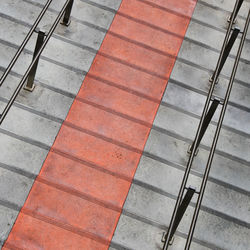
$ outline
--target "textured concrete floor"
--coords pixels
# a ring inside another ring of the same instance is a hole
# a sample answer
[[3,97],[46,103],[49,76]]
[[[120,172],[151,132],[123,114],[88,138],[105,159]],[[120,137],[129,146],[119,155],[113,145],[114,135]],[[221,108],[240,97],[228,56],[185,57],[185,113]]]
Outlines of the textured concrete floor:
[[[168,84],[126,202],[111,244],[111,249],[159,249],[163,246],[160,240],[169,223],[187,159],[186,151],[194,137],[209,86],[208,80],[215,66],[227,27],[227,17],[233,9],[234,1],[228,0],[219,1],[213,0],[203,0],[198,2]],[[121,0],[78,0],[73,11],[72,25],[66,28],[59,25],[40,61],[36,79],[37,85],[33,94],[22,91],[0,130],[0,245],[4,242],[23,204],[64,119],[98,50],[120,4]],[[250,32],[245,45],[217,149],[191,249],[198,250],[206,249],[245,250],[250,247],[250,206],[250,153],[250,98],[249,71],[250,53]],[[0,21],[1,25],[0,36],[0,70],[3,71],[46,1],[30,0],[0,0]],[[33,37],[24,53],[1,89],[0,96],[0,105],[1,111],[32,57],[35,37]],[[203,141],[198,155],[195,160],[191,178],[188,182],[194,186],[199,186],[217,118],[216,116]],[[179,229],[172,249],[183,249],[193,206],[190,206]],[[231,56],[225,66],[215,91],[216,96],[224,95],[233,62],[233,56]],[[53,3],[40,27],[48,29],[64,1]],[[241,28],[250,5],[249,1],[245,1],[237,24]],[[236,53],[235,46],[232,55]]]

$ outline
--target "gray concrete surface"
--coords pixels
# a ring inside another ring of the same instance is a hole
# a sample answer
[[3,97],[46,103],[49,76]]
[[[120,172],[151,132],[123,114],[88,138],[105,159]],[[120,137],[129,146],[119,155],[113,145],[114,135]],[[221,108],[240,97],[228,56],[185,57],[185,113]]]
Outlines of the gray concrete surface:
[[[163,232],[167,230],[171,217],[188,158],[187,149],[193,140],[209,87],[209,79],[216,65],[227,27],[226,20],[233,8],[235,2],[229,0],[215,1],[199,0],[185,37],[165,93],[156,117],[142,157],[136,172],[133,183],[125,203],[124,209],[113,238],[111,246],[116,249],[162,249],[161,237]],[[249,31],[245,45],[221,133],[208,182],[192,244],[191,250],[200,249],[249,250],[250,242],[249,236],[250,232],[250,163],[249,153],[250,149],[249,138],[250,100],[249,65],[250,61],[249,52]],[[188,184],[199,188],[203,174],[219,112],[219,108],[201,144],[199,152],[194,161]],[[195,195],[178,229],[173,246],[169,249],[179,250],[184,249],[185,241],[194,207],[196,197]],[[228,84],[228,80],[236,52],[238,39],[226,64],[214,93],[217,97],[223,97]],[[250,3],[249,1],[245,1],[238,18],[236,25],[242,28]]]
[[[3,123],[0,130],[0,249],[8,235],[19,211],[23,205],[32,186],[34,179],[39,172],[48,152],[69,109],[96,54],[113,19],[114,15],[120,4],[121,0],[96,0],[91,2],[76,0],[72,13],[72,24],[68,27],[59,25],[41,57],[36,77],[36,87],[33,93],[22,90]],[[46,1],[18,0],[1,0],[0,5],[0,22],[2,28],[0,32],[0,70],[2,74],[43,7]],[[34,34],[26,47],[24,52],[19,59],[1,89],[0,96],[0,110],[1,112],[20,80],[31,60],[36,38]],[[47,32],[65,1],[61,0],[53,3],[45,15],[39,28]]]

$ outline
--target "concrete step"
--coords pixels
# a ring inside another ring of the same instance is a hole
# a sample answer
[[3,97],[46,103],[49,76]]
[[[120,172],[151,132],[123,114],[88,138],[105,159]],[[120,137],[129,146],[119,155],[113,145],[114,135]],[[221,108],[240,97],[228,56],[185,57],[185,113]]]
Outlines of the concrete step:
[[[197,241],[201,242],[206,246],[212,249],[222,249],[233,250],[237,249],[242,250],[247,249],[250,243],[249,234],[249,229],[204,211],[200,211],[199,218],[194,235],[194,242]],[[160,237],[160,229],[166,228],[169,223],[175,202],[175,200],[152,191],[136,185],[132,185],[124,207],[124,214],[133,218],[132,220],[137,222],[137,220],[153,225],[158,228],[159,235]],[[132,232],[137,231],[137,233],[134,237],[139,235],[140,231],[144,238],[148,238],[144,235],[135,223],[122,223],[122,217],[119,224],[122,230],[117,229],[121,238],[125,235],[128,243],[133,239],[133,234]],[[186,234],[189,228],[189,225],[193,211],[193,207],[189,207],[179,227],[178,231],[183,234]],[[157,230],[151,229],[149,232],[151,236],[149,240],[154,244],[161,244],[160,239],[158,240],[152,237],[156,233],[151,233]],[[135,229],[131,232],[131,224],[132,224]],[[158,249],[155,247],[151,248],[144,248],[147,249]],[[137,242],[143,244],[138,238]],[[131,249],[142,249],[137,247]],[[190,249],[193,249],[192,245]]]
[[[60,129],[61,123],[57,122],[51,120],[34,113],[32,113],[26,110],[13,106],[8,113],[4,121],[1,126],[2,129],[10,132],[25,138],[39,142],[45,146],[51,147],[57,134],[59,129]],[[1,111],[3,107],[3,103],[0,103]]]
[[[208,71],[204,69],[201,69],[177,59],[176,63],[171,75],[171,79],[179,84],[179,85],[202,94],[206,97],[210,87],[209,79],[213,71]],[[240,82],[235,81],[233,87],[230,97],[229,104],[238,107],[239,105],[241,109],[249,110],[250,106],[250,89],[247,84],[243,85],[238,83]],[[225,96],[225,92],[228,85],[228,80],[220,76],[219,83],[215,87],[214,91],[214,95],[221,97],[221,98]]]
[[[157,227],[144,222],[133,218],[129,216],[122,214],[120,218],[119,223],[113,238],[111,246],[114,246],[114,249],[126,249],[124,250],[131,249],[136,250],[143,249],[147,250],[158,249],[162,249],[163,243],[161,243],[162,234],[164,230]],[[176,242],[174,246],[169,249],[173,250],[180,250],[184,249],[185,243],[184,239],[179,234],[175,238],[174,242]],[[192,250],[204,250],[213,249],[201,245],[194,242],[192,245]]]
[[[201,3],[198,1],[195,10],[193,14],[192,19],[205,24],[208,26],[211,26],[221,30],[226,30],[228,26],[228,22],[227,21],[228,17],[233,10],[233,7],[235,3],[235,1],[231,1],[233,6],[231,6],[231,10],[228,11],[230,12],[221,11],[221,10],[210,5],[211,3],[210,1],[209,5],[205,5]],[[244,18],[238,18],[237,26],[241,28],[245,27],[244,26],[244,22],[245,22]],[[244,9],[243,7],[241,8],[240,15],[247,15],[247,10],[249,7],[249,2],[244,3],[248,6],[245,10]],[[247,36],[248,40],[250,38],[249,33]],[[221,2],[216,3],[221,5]]]
[[[194,117],[199,118],[202,113],[206,99],[206,96],[202,94],[196,92],[183,87],[175,83],[169,82],[167,88],[167,90],[164,95],[163,99],[162,106],[167,106],[171,108],[179,110],[184,113],[186,112],[189,115]],[[236,132],[234,133],[243,132],[246,137],[250,134],[250,129],[248,125],[250,121],[250,113],[244,110],[228,105],[226,115],[224,121],[224,127],[229,129],[231,128]],[[221,106],[218,106],[218,109],[213,118],[212,121],[217,121],[219,113],[221,109]]]
[[[36,87],[32,93],[22,89],[16,100],[14,104],[20,108],[30,110],[28,111],[38,113],[41,115],[58,122],[62,122],[65,118],[71,105],[73,101],[73,98],[63,94],[57,92],[45,87],[36,81]],[[20,77],[9,76],[6,80],[4,84],[1,88],[1,94],[0,92],[1,101],[6,103],[10,98],[21,79]]]
[[[187,150],[189,146],[189,143],[179,139],[173,137],[173,136],[161,133],[155,130],[152,130],[146,145],[144,155],[149,156],[152,158],[179,168],[185,169],[188,159]],[[244,194],[245,189],[248,193],[250,191],[249,180],[249,165],[246,165],[222,155],[216,153],[214,157],[213,163],[210,175],[213,180],[219,180],[223,182],[239,188],[240,188]],[[208,158],[209,151],[202,148],[200,148],[197,156],[195,157],[192,169],[196,172],[202,174]]]
[[[76,19],[81,20],[81,22],[85,22],[94,24],[99,26],[105,29],[108,29],[113,19],[114,14],[109,11],[105,10],[89,4],[85,1],[76,1],[72,10],[72,16]],[[29,19],[34,20],[36,19],[45,3],[43,0],[43,4],[39,1],[30,1],[24,0],[26,1],[19,0],[14,2],[9,0],[3,0],[1,6],[1,10],[5,13],[16,18],[26,22],[30,22]],[[55,3],[53,3],[51,10],[55,10],[55,8],[59,11],[62,7],[65,1],[58,1]],[[42,22],[40,27],[46,27],[50,22],[48,18],[44,18]],[[45,17],[52,15],[51,11],[47,12]]]
[[[200,44],[202,46],[207,47],[219,53],[220,53],[222,46],[226,33],[226,31],[224,32],[206,26],[199,23],[194,22],[196,21],[191,21],[188,29],[186,35],[185,40],[189,39],[196,43]],[[249,40],[246,40],[243,49],[241,60],[242,61],[246,60],[249,61],[250,59],[249,53],[250,49],[250,44]],[[240,42],[240,36],[238,36],[238,38],[235,42],[235,44],[231,51],[230,56],[236,56],[238,47]]]
[[1,227],[0,240],[0,249],[1,247],[2,246],[10,231],[12,226],[14,223],[16,219],[18,212],[14,210],[4,206],[0,205],[0,223]]
[[2,130],[1,129],[0,138],[1,142],[0,147],[2,153],[0,155],[0,167],[6,169],[10,169],[19,173],[23,175],[28,176],[31,178],[35,176],[39,173],[41,165],[42,165],[45,158],[49,150],[42,148],[37,145],[32,144],[27,141],[23,141],[20,137],[16,137],[9,135]]
[[[88,71],[89,67],[95,55],[95,51],[90,51],[71,44],[57,39],[51,38],[50,43],[46,47],[42,55],[46,58],[48,58],[54,61],[58,62],[58,64],[62,64],[78,69],[85,71]],[[16,36],[21,35],[23,31],[23,26],[14,25],[12,30],[9,26],[8,32],[4,34],[4,37],[2,42],[9,46],[13,47],[17,49],[19,46],[19,44],[15,42],[13,44],[11,37],[15,35]],[[36,37],[34,36],[27,45],[27,52],[32,55],[34,50]],[[2,59],[9,63],[12,57],[8,54],[4,54]],[[30,65],[30,60],[27,60],[26,64],[22,66]],[[77,62],[82,61],[80,67]],[[6,23],[8,20],[5,19]],[[9,58],[9,60],[6,59]]]
[[[219,55],[218,53],[205,48],[193,43],[184,40],[182,46],[182,47],[179,52],[179,58],[183,59],[207,70],[214,71],[216,66]],[[236,79],[241,81],[248,85],[248,81],[250,73],[249,72],[248,68],[248,64],[243,62],[239,62],[238,71],[237,69]],[[221,75],[225,75],[226,77],[230,77],[234,61],[235,60],[229,57],[228,58],[225,64],[221,73]]]
[[[219,184],[210,179],[207,184],[206,190],[201,209],[238,224],[250,228],[250,217],[248,212],[250,201],[249,195],[242,193],[223,183]],[[134,183],[142,187],[174,199],[178,196],[179,190],[185,170],[176,168],[168,164],[143,156],[137,170]],[[199,192],[202,178],[203,177],[192,174],[188,180],[187,186],[195,187]],[[195,201],[197,197],[196,193],[192,201]]]
[[0,168],[0,177],[1,181],[0,198],[1,201],[6,201],[10,203],[15,205],[20,208],[22,207],[31,188],[34,180],[24,176],[2,168]]
[[[161,105],[159,109],[156,117],[154,122],[154,126],[158,129],[162,130],[162,129],[174,134],[178,137],[183,137],[184,140],[189,141],[187,140],[193,141],[197,130],[200,119],[196,117],[192,117],[184,113],[165,106]],[[217,150],[230,156],[240,159],[244,160],[250,164],[250,156],[248,153],[250,149],[250,138],[247,138],[243,135],[237,134],[231,131],[222,128],[220,134],[217,146]],[[200,144],[210,147],[212,143],[213,137],[216,129],[216,125],[210,124]],[[244,118],[240,121],[244,124]],[[219,113],[219,110],[216,110],[217,114]]]
[[[221,1],[211,0],[203,0],[198,2],[200,2],[200,3],[204,5],[204,4],[209,5],[214,8],[221,10],[225,12],[227,12],[231,13],[234,7],[236,1],[226,0]],[[243,3],[239,13],[239,15],[242,19],[242,17],[246,18],[248,11],[247,12],[247,7],[249,7],[249,1],[247,0],[245,1],[243,1]]]

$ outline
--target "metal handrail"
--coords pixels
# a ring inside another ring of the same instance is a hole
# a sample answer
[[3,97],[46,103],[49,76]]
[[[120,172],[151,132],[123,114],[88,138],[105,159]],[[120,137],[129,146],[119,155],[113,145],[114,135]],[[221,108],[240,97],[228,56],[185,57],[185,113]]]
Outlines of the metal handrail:
[[48,0],[46,4],[40,13],[30,30],[26,36],[24,40],[19,48],[3,74],[0,79],[0,85],[1,87],[3,83],[19,57],[23,50],[26,45],[36,29],[41,20],[49,7],[52,1],[53,0]]
[[[218,76],[219,70],[219,66],[222,60],[223,54],[225,50],[227,42],[229,38],[231,30],[233,25],[233,21],[234,19],[232,18],[230,21],[222,47],[222,48],[216,68],[215,72],[215,76],[212,81],[207,97],[198,128],[195,137],[193,145],[193,148],[195,149],[197,148],[199,135],[201,131],[202,125],[204,122],[209,106],[210,101],[213,93],[214,88],[216,84],[216,80]],[[185,188],[189,175],[191,169],[195,154],[195,150],[193,150],[192,150],[188,160],[187,166],[184,175],[181,185],[177,200],[175,206],[173,214],[168,228],[168,232],[164,243],[163,250],[167,250],[167,248],[169,244],[171,239],[170,236],[170,232],[172,231],[175,219],[176,219],[177,211],[180,205],[184,192]],[[233,15],[233,17],[235,16],[236,12],[236,8],[234,8]],[[239,3],[239,0],[237,0],[237,3]]]
[[[59,22],[68,7],[71,9],[73,0],[67,0],[64,5],[50,29],[46,36],[46,38],[43,42],[40,48],[37,52],[28,68],[23,76],[21,80],[3,111],[1,115],[0,116],[0,125],[1,125],[3,121],[11,107],[20,91],[23,87],[33,67],[39,59],[40,56],[43,51],[44,50]],[[10,64],[11,66],[7,68],[6,72],[10,73],[11,67],[13,67],[12,62],[16,61],[17,59],[15,56]],[[19,56],[22,51],[20,50],[19,52],[19,49],[17,55]],[[49,0],[46,5],[47,9],[48,8],[47,4],[51,2],[50,0]],[[5,74],[5,78],[9,74]],[[25,42],[27,43],[26,40],[25,38]],[[68,14],[67,12],[67,16],[68,18]],[[43,13],[43,12],[44,11],[40,12]],[[33,31],[34,32],[35,28]]]
[[195,211],[192,220],[185,248],[185,250],[189,250],[191,243],[194,231],[199,213],[206,186],[213,159],[220,132],[224,118],[229,99],[231,92],[233,84],[237,70],[239,62],[246,36],[249,27],[250,17],[250,11],[249,9],[248,15],[240,43],[236,57],[229,83],[222,108],[218,122],[212,145],[211,148],[206,167],[200,190],[195,208]]
[[[177,216],[178,210],[181,204],[184,193],[191,169],[194,158],[199,142],[199,140],[203,125],[209,108],[209,104],[212,99],[212,96],[217,79],[220,71],[221,65],[227,44],[229,40],[230,33],[232,29],[233,24],[237,14],[238,14],[239,6],[242,1],[238,0],[236,2],[226,34],[222,47],[220,55],[216,67],[215,72],[211,80],[212,81],[207,97],[200,121],[194,141],[192,145],[190,154],[179,192],[167,233],[164,237],[164,241],[163,250],[167,250],[173,235],[173,229],[175,225]],[[226,109],[229,97],[235,76],[235,75],[246,36],[247,31],[249,24],[249,14],[246,22],[238,52],[236,58],[225,99],[225,100],[222,104],[223,106],[215,134],[214,139],[209,156],[208,161],[203,179],[201,189],[199,193],[198,191],[199,197],[196,206],[186,244],[185,249],[188,250],[190,246],[199,211],[201,203],[204,193],[214,153],[217,143],[221,127]]]

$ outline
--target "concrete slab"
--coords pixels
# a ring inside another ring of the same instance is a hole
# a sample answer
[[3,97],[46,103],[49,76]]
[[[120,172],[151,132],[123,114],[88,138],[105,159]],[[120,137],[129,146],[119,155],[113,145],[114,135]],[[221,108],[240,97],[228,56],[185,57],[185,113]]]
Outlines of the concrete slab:
[[39,142],[47,146],[48,147],[52,145],[56,136],[61,125],[60,123],[47,119],[36,114],[31,113],[27,111],[13,106],[10,110],[4,121],[1,126],[2,129],[10,132],[25,138]]
[[12,169],[14,171],[19,172],[25,175],[30,176],[35,176],[39,173],[41,165],[42,165],[48,151],[47,150],[37,146],[13,137],[2,133],[0,133],[0,138],[1,142],[0,147],[2,153],[0,155],[0,164],[2,168]]
[[0,168],[0,200],[2,201],[6,201],[19,207],[20,208],[22,207],[31,188],[34,180],[31,179],[24,176],[5,169]]
[[[226,31],[224,32],[214,29],[210,27],[207,27],[199,23],[197,23],[193,21],[191,21],[185,37],[186,40],[191,39],[193,43],[194,42],[198,43],[202,46],[207,47],[218,52],[220,52],[225,37]],[[250,60],[249,52],[250,48],[250,42],[246,39],[242,55],[241,60]],[[230,56],[234,56],[237,54],[237,50],[240,42],[240,35],[239,38],[235,41],[235,45],[232,49]]]
[[[232,12],[233,9],[235,4],[235,1],[225,0],[223,0],[219,2],[215,0],[203,0],[199,2],[202,4],[206,3],[206,5],[211,5],[212,7],[227,11],[228,12]],[[249,7],[249,1],[247,0],[245,1],[243,1],[242,8],[240,10],[239,15],[242,17],[246,17],[247,15],[247,7]]]
[[[216,66],[219,55],[219,54],[215,52],[195,44],[188,41],[183,41],[182,47],[179,53],[179,58],[186,60],[193,64],[198,65],[198,67],[202,67],[208,70],[214,71]],[[248,83],[249,74],[250,74],[248,70],[248,66],[246,63],[240,62],[239,65],[236,76],[236,79],[242,81],[246,83]],[[222,71],[221,74],[230,77],[233,64],[234,60],[232,58],[228,58]]]
[[[159,109],[156,117],[154,122],[154,126],[158,128],[166,130],[166,134],[167,133],[174,133],[178,137],[183,137],[184,140],[188,139],[193,141],[197,130],[200,119],[192,117],[188,115],[168,107],[163,106],[161,105]],[[250,163],[250,158],[247,153],[250,149],[250,138],[247,138],[244,136],[222,128],[217,146],[217,150],[233,156],[246,161]],[[209,148],[212,143],[213,137],[216,129],[216,125],[210,124],[201,142],[201,143]],[[219,113],[219,110],[215,111]],[[249,134],[249,131],[246,132]],[[237,115],[235,118],[237,119]],[[164,133],[165,131],[161,131]],[[244,118],[243,121],[244,124]]]
[[[196,6],[195,10],[192,17],[194,19],[192,20],[197,20],[203,22],[207,27],[207,25],[212,26],[218,29],[225,30],[227,29],[228,25],[227,18],[228,20],[229,12],[222,11],[221,10],[210,5],[205,5],[199,2],[198,2]],[[244,20],[239,18],[238,21],[237,26],[241,27],[241,29],[244,25]],[[234,5],[235,2],[236,1],[232,1]],[[232,7],[232,9],[230,12],[231,13],[233,9]],[[249,3],[246,4],[249,6]]]
[[[213,72],[204,69],[200,69],[192,65],[190,65],[177,59],[176,63],[171,75],[171,79],[175,81],[179,85],[197,92],[202,93],[206,96],[209,90],[210,85],[209,80]],[[245,108],[249,109],[250,105],[250,89],[247,84],[243,85],[236,81],[235,81],[229,102],[230,105],[238,106],[242,106],[243,110]],[[229,81],[225,79],[221,76],[219,80],[219,84],[216,85],[214,92],[215,95],[221,98],[225,96],[225,91]]]
[[[60,93],[67,92],[74,96],[78,91],[81,85],[84,78],[84,72],[78,69],[72,69],[72,67],[68,67],[67,65],[55,64],[55,61],[52,62],[46,61],[41,58],[39,61],[39,65],[36,76],[36,82],[48,85],[46,87],[56,91]],[[0,65],[4,70],[10,61],[11,56],[14,56],[15,49],[3,44],[0,46],[0,50],[3,56],[0,61]],[[29,62],[31,62],[32,55],[26,53],[20,57],[18,63],[13,67],[13,71],[21,76],[23,75],[26,65],[26,69]]]
[[[94,24],[106,29],[108,29],[113,19],[115,13],[115,9],[111,12],[105,8],[99,8],[95,1],[75,1],[74,6],[74,8],[72,8],[72,16],[77,19],[83,21],[81,22],[86,22]],[[65,1],[59,0],[60,4],[56,3],[51,6],[51,9],[58,11],[60,11]],[[34,2],[33,3],[37,4],[37,6],[41,6],[41,1],[35,0],[25,0],[25,2],[30,3]],[[45,3],[45,1],[42,2]]]
[[[162,106],[166,106],[170,108],[179,110],[181,112],[186,113],[191,116],[199,118],[202,113],[204,105],[206,100],[206,96],[202,94],[192,91],[176,84],[169,82],[167,88],[167,90],[164,95],[163,99]],[[236,134],[239,130],[240,131],[247,134],[246,135],[250,134],[250,130],[248,125],[247,125],[250,120],[250,116],[249,112],[243,110],[229,105],[224,121],[224,127],[228,128],[233,128]],[[218,110],[214,115],[213,121],[217,121],[219,113],[221,108],[219,105]]]
[[17,211],[11,209],[0,205],[0,226],[1,230],[0,237],[0,247],[3,245],[4,241],[7,237],[10,231],[13,224],[14,223],[18,213]]
[[[23,109],[27,109],[31,112],[38,113],[52,120],[60,122],[64,120],[73,101],[73,98],[67,96],[63,94],[56,92],[45,87],[36,82],[36,86],[33,92],[31,93],[22,89],[18,96],[14,105],[18,105],[18,107]],[[1,88],[0,96],[4,102],[9,100],[17,85],[21,80],[19,77],[9,76],[4,84]]]

